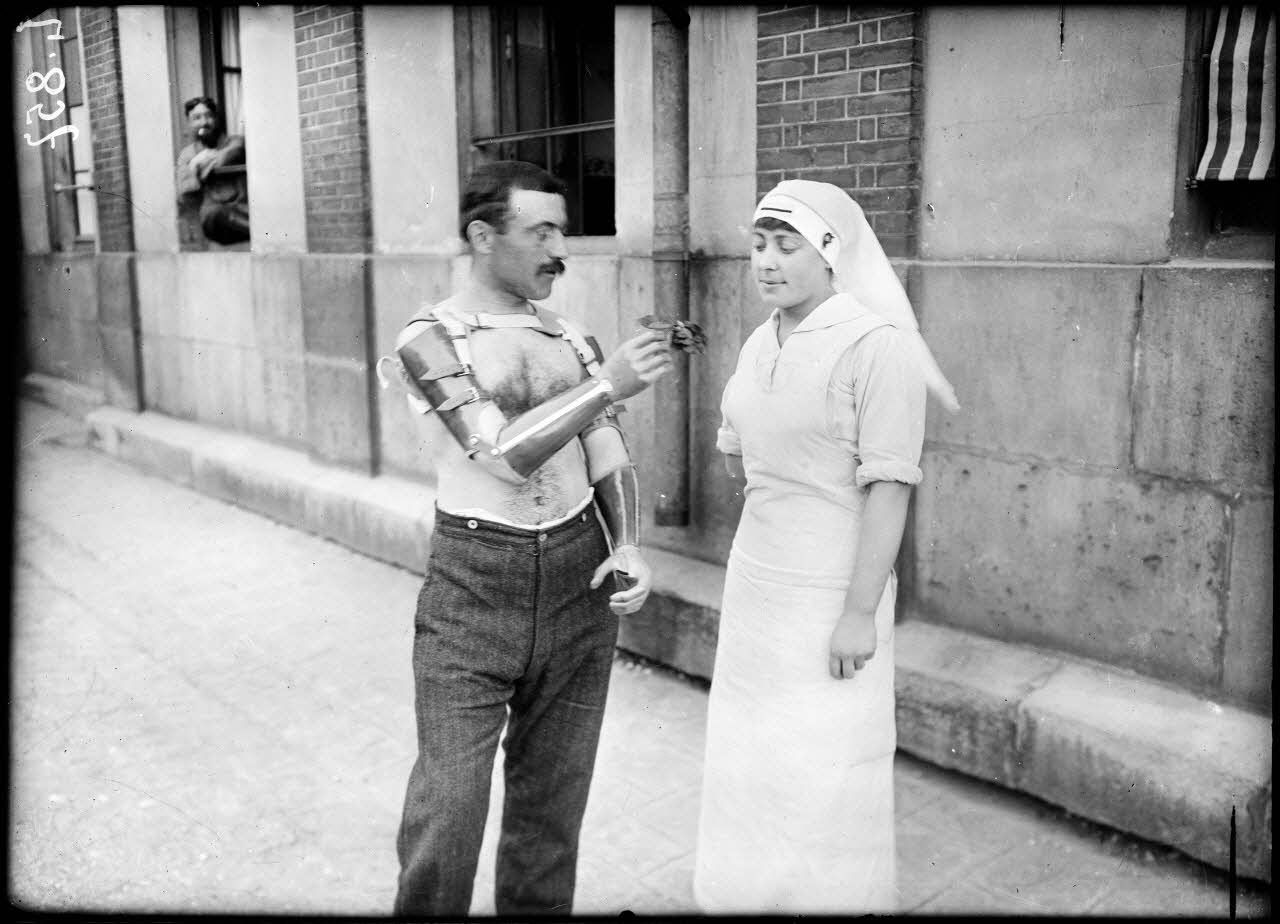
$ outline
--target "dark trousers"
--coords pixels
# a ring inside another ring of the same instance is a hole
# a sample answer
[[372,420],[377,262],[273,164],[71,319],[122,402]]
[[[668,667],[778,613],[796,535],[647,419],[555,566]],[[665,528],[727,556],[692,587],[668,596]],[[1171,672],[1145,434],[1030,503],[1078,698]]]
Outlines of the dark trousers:
[[579,832],[592,776],[619,623],[608,607],[611,581],[592,591],[588,585],[595,567],[608,556],[606,539],[591,506],[581,516],[543,532],[459,517],[437,510],[428,572],[417,601],[413,661],[419,754],[410,775],[397,844],[401,870],[395,908],[396,914],[467,915],[489,804],[492,764],[503,725],[505,799],[496,869],[496,910],[499,914],[570,913],[574,892]]

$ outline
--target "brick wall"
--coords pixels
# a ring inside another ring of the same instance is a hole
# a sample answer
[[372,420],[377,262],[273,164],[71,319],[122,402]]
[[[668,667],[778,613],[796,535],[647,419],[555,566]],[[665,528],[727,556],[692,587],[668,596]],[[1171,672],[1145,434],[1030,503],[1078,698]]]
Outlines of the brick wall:
[[120,61],[116,14],[112,7],[81,7],[80,12],[81,38],[85,63],[85,91],[89,104],[90,125],[93,141],[93,178],[99,191],[96,196],[99,244],[101,251],[130,251],[134,248],[126,140],[124,128],[124,104],[121,91]]
[[361,8],[344,6],[296,6],[295,23],[308,245],[311,252],[356,253],[368,251],[370,243],[366,114],[365,106]]
[[757,75],[757,186],[761,195],[782,179],[809,179],[833,183],[845,189],[860,203],[888,256],[914,256],[916,245],[916,213],[919,201],[919,134],[921,70],[918,12],[912,9],[850,6],[763,6],[758,16]]

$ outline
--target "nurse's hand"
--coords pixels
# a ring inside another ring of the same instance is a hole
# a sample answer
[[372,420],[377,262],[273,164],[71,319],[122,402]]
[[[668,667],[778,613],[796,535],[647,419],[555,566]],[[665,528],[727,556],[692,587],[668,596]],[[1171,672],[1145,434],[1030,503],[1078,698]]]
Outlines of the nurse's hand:
[[845,612],[839,620],[832,634],[829,649],[829,672],[834,679],[850,679],[874,656],[877,646],[877,637],[874,613],[861,613]]

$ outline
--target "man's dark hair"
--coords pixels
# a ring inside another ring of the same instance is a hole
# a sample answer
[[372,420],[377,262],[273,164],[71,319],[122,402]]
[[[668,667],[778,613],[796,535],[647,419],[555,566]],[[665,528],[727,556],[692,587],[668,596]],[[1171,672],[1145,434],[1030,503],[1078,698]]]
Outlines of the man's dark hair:
[[463,191],[460,212],[460,232],[463,239],[467,240],[467,229],[470,223],[477,220],[487,222],[500,233],[505,233],[508,216],[508,207],[512,191],[518,189],[566,195],[567,189],[565,183],[539,166],[521,161],[497,161],[479,166],[470,176]]
[[206,96],[198,96],[187,100],[184,104],[184,114],[189,116],[190,112],[198,105],[205,105],[214,115],[218,115],[218,106],[213,98]]

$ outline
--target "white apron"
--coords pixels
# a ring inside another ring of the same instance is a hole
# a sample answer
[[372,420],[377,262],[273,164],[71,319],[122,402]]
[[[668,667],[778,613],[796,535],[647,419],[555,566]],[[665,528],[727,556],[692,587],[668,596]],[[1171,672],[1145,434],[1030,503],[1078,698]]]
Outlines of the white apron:
[[834,431],[827,398],[832,372],[839,357],[868,331],[887,323],[862,309],[824,313],[816,328],[802,323],[779,350],[772,318],[755,331],[745,344],[724,396],[724,418],[740,440],[747,479],[744,509],[729,558],[709,704],[704,777],[693,893],[705,913],[833,913],[892,912],[896,907],[893,772],[895,746],[893,621],[897,578],[891,574],[876,613],[878,645],[875,655],[853,679],[835,680],[828,672],[829,638],[841,612],[853,566],[858,526],[866,492],[855,485],[855,442]]

